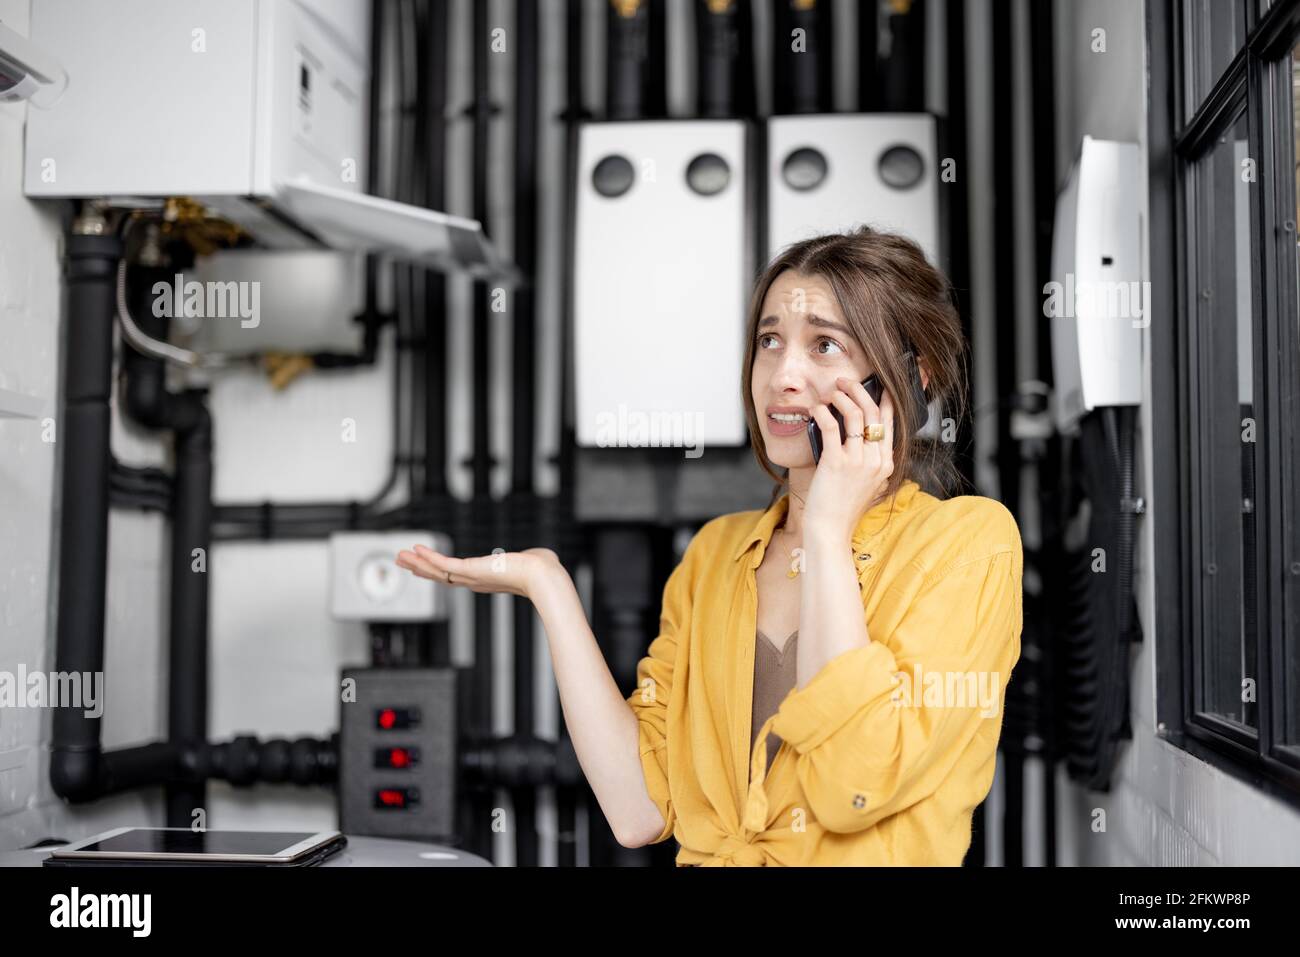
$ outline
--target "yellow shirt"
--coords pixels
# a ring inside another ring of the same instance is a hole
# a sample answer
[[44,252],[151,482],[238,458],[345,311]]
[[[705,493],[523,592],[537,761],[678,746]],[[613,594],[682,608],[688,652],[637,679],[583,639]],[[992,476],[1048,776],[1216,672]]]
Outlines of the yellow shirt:
[[[637,667],[638,687],[627,700],[639,719],[641,761],[649,791],[667,823],[653,844],[674,836],[681,845],[677,865],[960,865],[970,844],[972,812],[991,788],[1007,681],[1020,653],[1023,549],[1014,517],[1000,502],[975,495],[938,500],[908,480],[894,497],[866,511],[851,538],[870,642],[831,659],[804,687],[791,690],[750,747],[757,597],[755,571],[789,503],[788,493],[769,508],[723,515],[702,526],[665,586],[659,634]],[[770,768],[765,768],[768,731],[783,739]]]

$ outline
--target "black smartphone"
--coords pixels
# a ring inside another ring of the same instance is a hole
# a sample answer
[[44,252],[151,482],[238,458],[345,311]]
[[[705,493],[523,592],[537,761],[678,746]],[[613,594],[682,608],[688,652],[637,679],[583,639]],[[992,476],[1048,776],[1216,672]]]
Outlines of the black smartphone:
[[[909,397],[912,407],[912,420],[915,424],[915,431],[919,431],[928,422],[929,414],[928,404],[921,379],[920,372],[913,353],[908,351],[904,358],[909,367],[910,393]],[[819,463],[823,448],[823,441],[821,429],[815,420],[810,418],[807,427],[808,435],[815,463]],[[861,382],[874,402],[879,406],[883,393],[883,386],[877,375],[873,374]],[[845,427],[842,415],[836,407],[832,405],[828,406],[839,430],[841,445],[845,440]]]

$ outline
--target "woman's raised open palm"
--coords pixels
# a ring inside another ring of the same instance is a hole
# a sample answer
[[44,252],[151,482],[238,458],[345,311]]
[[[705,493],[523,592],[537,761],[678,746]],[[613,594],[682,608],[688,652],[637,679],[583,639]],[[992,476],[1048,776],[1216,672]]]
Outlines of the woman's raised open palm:
[[499,549],[488,555],[466,558],[451,557],[421,545],[415,545],[412,550],[403,550],[397,554],[396,564],[411,571],[418,576],[442,583],[466,587],[477,594],[502,592],[532,599],[537,584],[543,576],[562,568],[557,554],[549,548],[532,548],[519,552],[506,552]]

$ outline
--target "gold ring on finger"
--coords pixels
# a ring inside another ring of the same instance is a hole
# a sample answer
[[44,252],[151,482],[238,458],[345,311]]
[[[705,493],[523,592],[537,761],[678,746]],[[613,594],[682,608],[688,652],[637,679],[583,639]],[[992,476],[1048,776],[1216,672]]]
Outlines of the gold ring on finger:
[[872,423],[867,426],[866,433],[866,437],[868,441],[879,441],[883,440],[885,432],[883,423]]

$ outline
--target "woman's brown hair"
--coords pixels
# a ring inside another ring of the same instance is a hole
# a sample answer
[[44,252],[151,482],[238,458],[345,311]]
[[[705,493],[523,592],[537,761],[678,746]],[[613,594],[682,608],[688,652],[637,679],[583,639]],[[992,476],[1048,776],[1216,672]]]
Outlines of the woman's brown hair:
[[[758,277],[748,309],[742,391],[752,448],[760,466],[777,483],[771,500],[774,504],[786,483],[788,470],[779,471],[768,458],[752,394],[752,375],[761,309],[771,284],[786,270],[822,277],[831,287],[837,303],[858,344],[894,401],[894,469],[884,493],[887,500],[910,478],[935,497],[946,498],[963,491],[965,482],[954,461],[954,445],[959,426],[966,414],[966,346],[952,285],[940,270],[930,264],[918,244],[904,236],[863,226],[849,233],[822,235],[786,247]],[[911,348],[928,373],[926,395],[933,409],[938,400],[938,438],[918,437],[909,418],[909,408],[897,398],[909,394],[908,369],[904,354]]]

